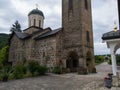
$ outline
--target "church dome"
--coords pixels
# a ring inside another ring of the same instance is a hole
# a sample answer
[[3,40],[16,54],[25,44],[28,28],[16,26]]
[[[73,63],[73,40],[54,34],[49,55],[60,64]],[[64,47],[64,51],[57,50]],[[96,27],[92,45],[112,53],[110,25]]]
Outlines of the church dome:
[[44,19],[44,15],[42,11],[37,8],[35,9],[33,9],[33,10],[29,12],[28,16],[32,15],[33,14],[37,14],[43,17]]

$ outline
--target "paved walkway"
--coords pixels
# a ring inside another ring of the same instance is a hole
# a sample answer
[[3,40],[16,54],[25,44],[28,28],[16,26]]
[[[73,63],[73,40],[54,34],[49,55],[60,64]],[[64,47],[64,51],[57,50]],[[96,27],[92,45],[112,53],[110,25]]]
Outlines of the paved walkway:
[[[104,88],[104,82],[103,80],[106,75],[111,72],[111,66],[106,63],[103,63],[103,64],[96,66],[97,72],[98,72],[97,74],[83,75],[79,75],[76,73],[72,73],[59,75],[51,74],[44,76],[36,77],[32,78],[28,78],[16,80],[9,81],[5,83],[1,82],[0,83],[0,90],[106,90],[108,89]],[[114,87],[110,90],[120,90],[120,88],[118,89],[115,88],[117,87]]]

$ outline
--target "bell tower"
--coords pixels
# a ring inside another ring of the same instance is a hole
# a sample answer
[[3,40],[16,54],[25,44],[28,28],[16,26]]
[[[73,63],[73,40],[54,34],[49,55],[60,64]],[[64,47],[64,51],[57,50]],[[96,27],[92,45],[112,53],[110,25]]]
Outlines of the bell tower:
[[37,9],[33,9],[33,10],[29,12],[28,17],[28,27],[35,26],[36,27],[43,28],[44,22],[44,15],[42,11],[38,9],[38,7],[35,8]]
[[[66,60],[66,67],[70,69],[70,70],[74,70],[77,66],[77,68],[81,67],[86,68],[86,71],[89,72],[93,72],[94,67],[94,62],[93,39],[92,22],[91,4],[91,0],[62,0],[62,19],[63,35],[63,39],[64,57],[63,56],[65,62]],[[76,59],[72,61],[69,61],[70,58],[72,60],[71,55],[70,57],[69,53],[74,52],[73,56],[74,55],[77,55],[77,57]],[[80,64],[75,64],[75,63],[79,63]]]

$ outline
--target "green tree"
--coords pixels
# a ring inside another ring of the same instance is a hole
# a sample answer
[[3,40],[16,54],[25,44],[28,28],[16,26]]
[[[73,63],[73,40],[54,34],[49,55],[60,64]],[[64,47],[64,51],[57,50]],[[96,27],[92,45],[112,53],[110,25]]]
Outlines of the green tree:
[[0,36],[0,50],[5,46],[8,44],[9,34],[5,34],[1,33]]
[[104,55],[95,55],[95,62],[96,64],[100,64],[100,63],[104,62]]
[[17,20],[12,26],[10,30],[11,32],[16,31],[21,32],[21,26]]
[[0,51],[0,63],[1,65],[5,65],[8,64],[8,52],[9,46],[7,46],[3,47]]

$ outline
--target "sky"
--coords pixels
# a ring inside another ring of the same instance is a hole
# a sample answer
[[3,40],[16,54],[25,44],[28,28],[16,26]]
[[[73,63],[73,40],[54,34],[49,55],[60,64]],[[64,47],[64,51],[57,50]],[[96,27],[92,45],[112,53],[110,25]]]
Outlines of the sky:
[[[43,11],[45,18],[44,24],[44,28],[49,27],[50,27],[53,29],[55,29],[61,27],[61,17],[62,19],[61,10],[61,0],[0,0],[0,33],[9,33],[10,29],[17,19],[21,25],[22,30],[23,30],[28,27],[28,13],[32,10],[36,8],[36,4],[38,4],[38,8],[42,11]],[[96,55],[109,54],[110,52],[110,51],[107,47],[106,43],[102,43],[102,38],[101,40],[102,34],[103,34],[107,32],[112,31],[114,28],[114,22],[116,21],[118,27],[119,27],[118,20],[118,15],[117,0],[91,0],[92,10],[92,19],[94,38],[94,52]],[[119,50],[118,51],[119,53]]]

